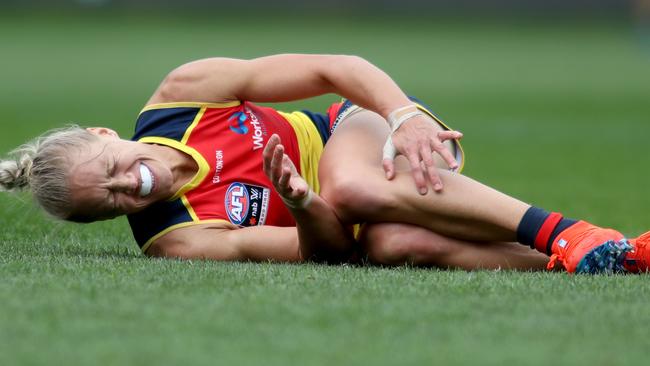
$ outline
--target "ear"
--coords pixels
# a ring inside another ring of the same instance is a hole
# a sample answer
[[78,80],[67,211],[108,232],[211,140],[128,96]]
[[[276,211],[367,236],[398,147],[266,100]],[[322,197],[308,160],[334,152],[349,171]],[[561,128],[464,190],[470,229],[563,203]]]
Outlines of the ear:
[[113,130],[108,128],[100,127],[92,127],[85,129],[89,132],[96,135],[101,136],[112,138],[118,138],[119,140],[119,136],[116,131]]

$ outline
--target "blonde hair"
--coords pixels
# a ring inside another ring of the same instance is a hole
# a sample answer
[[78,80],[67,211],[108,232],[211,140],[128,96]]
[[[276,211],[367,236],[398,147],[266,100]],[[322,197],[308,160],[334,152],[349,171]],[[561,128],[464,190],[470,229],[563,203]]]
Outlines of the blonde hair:
[[72,149],[81,149],[98,139],[95,135],[76,125],[71,125],[64,128],[52,130],[12,151],[8,160],[0,160],[0,191],[11,191],[30,190],[37,203],[47,212],[58,219],[71,219],[72,212],[71,193],[68,183],[68,176],[70,168],[69,156]]

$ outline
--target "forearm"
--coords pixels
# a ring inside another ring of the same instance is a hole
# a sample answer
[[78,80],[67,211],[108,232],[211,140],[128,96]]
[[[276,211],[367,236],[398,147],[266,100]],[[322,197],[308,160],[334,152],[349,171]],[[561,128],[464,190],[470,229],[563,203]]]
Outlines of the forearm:
[[352,232],[342,224],[330,205],[319,196],[314,194],[310,202],[305,208],[287,206],[291,212],[296,222],[298,236],[299,248],[302,258],[309,260],[337,262],[344,261],[349,258],[354,250],[355,242]]
[[411,103],[407,97],[387,74],[369,62],[357,56],[333,55],[306,55],[287,54],[263,57],[251,60],[244,60],[220,58],[203,59],[180,66],[169,74],[148,102],[153,103],[187,101],[217,102],[231,100],[246,100],[256,102],[282,102],[308,98],[329,93],[336,93],[363,107],[387,117],[391,111]]
[[334,93],[341,95],[355,104],[375,112],[386,118],[393,110],[413,103],[389,75],[371,63],[359,57],[351,56],[342,56],[332,65],[324,70],[323,75],[332,86]]

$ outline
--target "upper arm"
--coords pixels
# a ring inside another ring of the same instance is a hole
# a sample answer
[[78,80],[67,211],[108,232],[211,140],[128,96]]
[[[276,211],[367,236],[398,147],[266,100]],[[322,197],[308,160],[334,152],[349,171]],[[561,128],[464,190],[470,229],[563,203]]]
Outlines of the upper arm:
[[208,259],[226,261],[265,261],[269,260],[287,262],[299,261],[302,259],[299,250],[297,232],[295,227],[256,226],[239,229],[232,229],[208,225],[198,225],[174,230],[155,241],[148,250],[147,254],[152,256],[188,259]]
[[355,56],[319,55],[301,55],[289,54],[270,56],[249,60],[222,58],[213,58],[198,60],[182,65],[168,74],[147,104],[188,101],[199,102],[222,102],[236,100],[247,100],[255,102],[281,102],[307,98],[336,91],[331,80],[338,69],[353,73],[359,59]]

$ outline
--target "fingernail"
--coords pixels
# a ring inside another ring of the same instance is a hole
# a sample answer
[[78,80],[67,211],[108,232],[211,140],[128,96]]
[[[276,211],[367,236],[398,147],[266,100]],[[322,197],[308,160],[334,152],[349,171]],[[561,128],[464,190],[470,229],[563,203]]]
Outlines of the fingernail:
[[434,188],[437,192],[438,191],[442,189],[442,184],[438,183],[437,182],[434,186]]
[[426,195],[427,193],[427,189],[425,188],[420,188],[420,190],[419,191],[421,195]]

